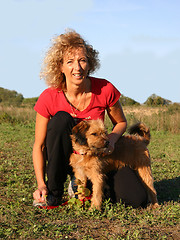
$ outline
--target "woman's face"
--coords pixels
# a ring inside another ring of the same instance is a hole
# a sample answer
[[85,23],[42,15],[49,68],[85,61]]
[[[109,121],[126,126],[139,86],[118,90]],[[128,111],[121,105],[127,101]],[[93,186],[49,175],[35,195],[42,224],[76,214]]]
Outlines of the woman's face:
[[88,60],[86,56],[85,50],[83,48],[79,48],[74,50],[73,51],[73,52],[66,54],[64,58],[63,59],[63,63],[61,69],[61,70],[64,74],[66,78],[66,82],[67,84],[69,83],[77,85],[80,85],[86,78],[88,74],[89,68]]

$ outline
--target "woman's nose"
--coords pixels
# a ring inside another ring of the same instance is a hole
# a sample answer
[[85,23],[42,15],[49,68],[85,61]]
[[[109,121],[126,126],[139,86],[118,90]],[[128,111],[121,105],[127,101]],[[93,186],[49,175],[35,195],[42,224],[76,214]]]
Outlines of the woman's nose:
[[75,62],[75,67],[73,67],[77,70],[80,70],[81,68],[81,66],[79,62],[77,62],[79,61]]

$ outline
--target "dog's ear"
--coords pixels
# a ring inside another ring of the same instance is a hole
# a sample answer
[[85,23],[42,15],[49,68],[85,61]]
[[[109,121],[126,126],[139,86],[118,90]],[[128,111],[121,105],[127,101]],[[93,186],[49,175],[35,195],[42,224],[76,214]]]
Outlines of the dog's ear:
[[75,137],[75,141],[79,143],[81,145],[88,145],[87,142],[86,133],[90,126],[88,122],[86,121],[81,121],[81,122],[74,127],[73,127],[72,131],[72,135]]

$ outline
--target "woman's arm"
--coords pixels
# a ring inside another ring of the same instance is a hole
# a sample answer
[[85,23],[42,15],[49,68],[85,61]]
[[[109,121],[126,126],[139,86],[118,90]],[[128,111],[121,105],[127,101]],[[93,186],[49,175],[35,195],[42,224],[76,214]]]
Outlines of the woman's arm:
[[43,157],[43,149],[45,141],[47,130],[48,119],[42,116],[38,113],[37,113],[36,117],[35,136],[35,140],[33,148],[33,160],[34,168],[38,186],[38,188],[33,194],[34,199],[39,201],[40,202],[45,200],[45,196],[46,196],[48,192],[45,182],[45,161]]
[[121,105],[119,101],[117,101],[113,106],[108,108],[107,111],[108,115],[112,122],[114,126],[113,130],[112,131],[109,135],[109,147],[107,151],[108,154],[112,153],[113,149],[114,151],[114,146],[117,141],[118,140],[120,136],[122,136],[125,131],[126,131],[127,123],[125,116],[122,109]]

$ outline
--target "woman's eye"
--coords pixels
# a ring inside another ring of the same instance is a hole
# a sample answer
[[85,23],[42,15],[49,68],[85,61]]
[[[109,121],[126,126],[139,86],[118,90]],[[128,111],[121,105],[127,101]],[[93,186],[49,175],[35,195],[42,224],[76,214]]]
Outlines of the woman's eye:
[[72,62],[72,60],[68,60],[67,63],[67,64],[71,64]]
[[86,59],[81,59],[81,62],[86,62]]

